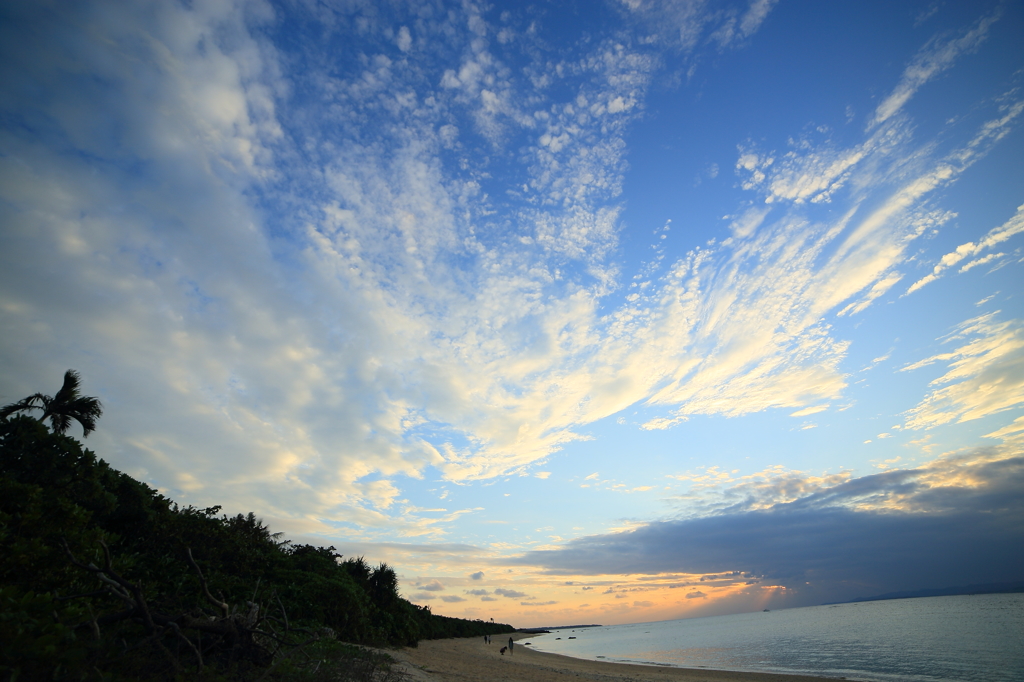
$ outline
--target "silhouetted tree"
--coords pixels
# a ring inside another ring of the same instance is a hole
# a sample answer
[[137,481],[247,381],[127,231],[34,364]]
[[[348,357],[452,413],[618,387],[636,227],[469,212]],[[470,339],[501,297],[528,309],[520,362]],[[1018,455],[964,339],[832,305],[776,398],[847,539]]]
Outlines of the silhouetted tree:
[[395,571],[385,563],[381,562],[379,566],[371,571],[369,578],[370,595],[373,600],[383,608],[389,608],[398,601],[398,580]]
[[72,419],[79,422],[83,428],[83,437],[87,437],[96,428],[96,422],[102,414],[102,405],[96,397],[82,396],[79,391],[81,376],[74,370],[69,369],[65,374],[62,388],[53,397],[38,393],[0,408],[0,418],[6,418],[17,412],[42,409],[43,413],[39,420],[43,422],[48,420],[54,433],[62,435],[70,428]]
[[360,557],[350,558],[342,562],[341,566],[355,581],[359,586],[366,590],[370,590],[370,583],[371,569],[369,565],[361,555]]

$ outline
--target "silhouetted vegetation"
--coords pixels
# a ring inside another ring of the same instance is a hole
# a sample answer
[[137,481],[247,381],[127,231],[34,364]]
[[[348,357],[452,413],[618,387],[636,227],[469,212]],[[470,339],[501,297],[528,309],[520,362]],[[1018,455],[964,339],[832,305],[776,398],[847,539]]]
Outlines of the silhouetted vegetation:
[[283,542],[255,514],[224,516],[218,508],[180,507],[148,486],[113,468],[64,432],[67,426],[58,419],[53,434],[39,421],[11,411],[0,420],[0,637],[0,680],[239,679],[391,679],[386,663],[376,652],[338,643],[380,646],[415,645],[419,639],[497,634],[514,631],[512,626],[438,616],[400,597],[396,572],[385,564],[371,565],[361,557],[344,558],[332,548]]
[[73,419],[79,422],[83,429],[83,437],[87,437],[95,428],[96,422],[102,414],[102,405],[96,397],[82,396],[79,391],[81,378],[77,371],[69,369],[65,374],[62,387],[53,397],[38,393],[34,394],[0,409],[0,418],[7,418],[16,412],[26,412],[36,410],[42,410],[41,422],[49,420],[54,433],[62,435],[66,433]]

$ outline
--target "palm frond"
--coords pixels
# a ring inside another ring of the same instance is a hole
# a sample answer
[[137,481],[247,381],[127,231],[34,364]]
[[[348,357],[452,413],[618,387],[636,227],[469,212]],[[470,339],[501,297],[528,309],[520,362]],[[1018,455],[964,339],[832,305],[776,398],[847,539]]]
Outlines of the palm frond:
[[63,404],[69,404],[80,397],[79,390],[81,381],[81,377],[79,373],[72,369],[70,369],[65,372],[62,388],[52,397],[52,401]]
[[53,432],[59,435],[64,435],[70,427],[71,422],[71,418],[68,414],[48,412],[48,413],[44,415],[44,420],[49,419]]
[[43,399],[48,397],[41,394],[35,394],[0,408],[0,418],[7,418],[16,412],[37,409],[44,409],[42,406],[44,403]]
[[68,412],[69,416],[77,420],[83,428],[83,438],[96,429],[96,422],[102,415],[102,404],[97,398],[84,396],[76,399],[69,407]]

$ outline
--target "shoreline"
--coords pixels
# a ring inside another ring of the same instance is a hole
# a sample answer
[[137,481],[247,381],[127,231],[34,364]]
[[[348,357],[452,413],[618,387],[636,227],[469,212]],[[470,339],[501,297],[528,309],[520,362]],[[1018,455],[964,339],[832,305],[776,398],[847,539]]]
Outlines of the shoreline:
[[[439,640],[422,640],[417,648],[408,647],[387,652],[398,661],[397,668],[414,682],[564,682],[568,676],[603,682],[833,682],[841,677],[831,678],[778,673],[728,671],[703,668],[686,668],[579,659],[559,654],[536,651],[522,645],[515,647],[512,655],[498,653],[508,636],[497,636],[491,645],[484,644],[482,637]],[[525,633],[514,633],[511,638],[516,641],[533,636]]]

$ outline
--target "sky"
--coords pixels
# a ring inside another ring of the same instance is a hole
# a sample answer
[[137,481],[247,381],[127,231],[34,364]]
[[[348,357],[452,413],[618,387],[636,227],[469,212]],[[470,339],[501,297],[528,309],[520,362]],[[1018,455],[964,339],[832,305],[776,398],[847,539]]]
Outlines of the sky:
[[894,591],[1024,580],[1024,5],[991,1],[612,0],[512,2],[248,0],[20,2],[0,2],[0,404],[58,389],[65,369],[76,368],[105,413],[86,444],[107,461],[183,505],[256,513],[284,537],[394,566],[404,596],[441,614],[531,626],[639,622],[821,604]]

